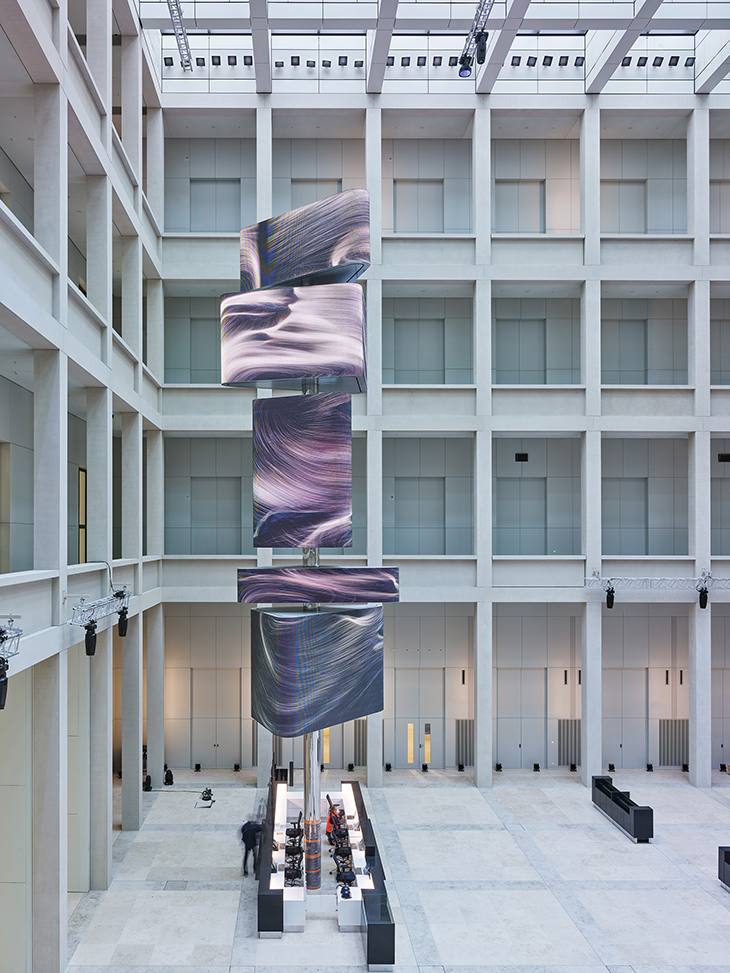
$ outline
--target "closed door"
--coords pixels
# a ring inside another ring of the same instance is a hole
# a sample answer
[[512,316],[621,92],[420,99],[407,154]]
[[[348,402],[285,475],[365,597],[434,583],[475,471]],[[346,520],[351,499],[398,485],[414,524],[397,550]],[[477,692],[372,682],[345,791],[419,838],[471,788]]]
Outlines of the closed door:
[[547,669],[543,668],[523,668],[519,669],[499,668],[497,672],[497,737],[496,760],[506,768],[532,768],[535,763],[547,767],[546,728]]
[[395,765],[399,768],[420,768],[424,762],[438,769],[444,766],[444,670],[440,668],[398,668],[395,675]]
[[335,769],[339,769],[343,767],[343,724],[332,727],[322,730],[322,762],[326,768]]
[[192,765],[199,763],[204,769],[233,768],[235,763],[241,764],[241,712],[240,669],[192,669],[191,676],[192,739],[191,743]]
[[606,768],[610,762],[617,768],[644,768],[647,762],[648,724],[648,669],[603,669],[603,764]]

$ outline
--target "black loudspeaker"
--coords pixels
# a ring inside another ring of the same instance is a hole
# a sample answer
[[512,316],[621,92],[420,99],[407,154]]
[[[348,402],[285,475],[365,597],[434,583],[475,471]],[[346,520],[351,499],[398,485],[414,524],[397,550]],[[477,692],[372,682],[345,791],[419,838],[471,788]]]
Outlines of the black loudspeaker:
[[570,767],[570,771],[572,772],[576,772],[577,768],[575,763],[571,763]]
[[174,781],[172,771],[168,768],[165,773],[164,780],[164,784],[168,786],[173,785]]
[[201,767],[200,763],[196,763],[194,767],[194,771],[196,772],[200,772],[201,771]]
[[236,763],[234,763],[234,767],[233,768],[234,772],[240,772],[240,764]]
[[459,772],[463,772],[464,770],[464,765],[460,763],[458,766],[458,770]]
[[653,764],[651,763],[647,763],[646,768],[647,772],[653,772]]
[[721,763],[719,768],[721,772],[726,772],[727,770],[727,765],[723,763]]
[[353,772],[354,770],[354,764],[352,763],[348,763],[348,772]]
[[609,763],[608,768],[609,773],[615,773],[615,766],[613,763]]
[[143,791],[148,792],[152,791],[151,776],[148,774],[145,778],[143,785]]
[[500,763],[496,763],[495,770],[497,772],[502,772],[502,764]]
[[682,769],[684,773],[688,773],[689,769],[689,765],[686,763],[685,762],[682,766]]
[[533,766],[533,771],[536,772],[540,772],[540,767],[539,763],[534,763]]
[[386,763],[385,766],[385,771],[387,772],[391,772],[392,768],[391,764],[390,763]]
[[422,763],[422,772],[428,772],[428,764],[426,763]]

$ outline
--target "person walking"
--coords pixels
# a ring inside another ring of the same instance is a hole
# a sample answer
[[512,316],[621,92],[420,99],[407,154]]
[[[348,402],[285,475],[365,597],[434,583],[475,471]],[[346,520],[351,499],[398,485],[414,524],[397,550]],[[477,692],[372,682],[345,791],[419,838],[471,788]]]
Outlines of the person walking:
[[248,873],[247,864],[249,853],[253,852],[253,867],[255,872],[257,865],[257,845],[262,826],[253,820],[249,820],[243,824],[241,831],[241,838],[244,843],[245,847],[243,862],[243,875],[247,877]]

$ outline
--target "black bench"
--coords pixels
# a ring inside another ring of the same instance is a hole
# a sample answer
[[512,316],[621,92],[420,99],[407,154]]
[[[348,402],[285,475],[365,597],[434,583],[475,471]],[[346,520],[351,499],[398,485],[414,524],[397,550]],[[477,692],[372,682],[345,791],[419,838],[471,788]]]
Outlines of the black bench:
[[730,846],[720,846],[719,849],[718,877],[721,883],[730,891]]
[[613,785],[612,778],[608,776],[592,776],[592,797],[593,803],[630,837],[637,842],[648,842],[653,836],[653,808],[645,806],[639,806],[630,799],[630,792],[621,791]]

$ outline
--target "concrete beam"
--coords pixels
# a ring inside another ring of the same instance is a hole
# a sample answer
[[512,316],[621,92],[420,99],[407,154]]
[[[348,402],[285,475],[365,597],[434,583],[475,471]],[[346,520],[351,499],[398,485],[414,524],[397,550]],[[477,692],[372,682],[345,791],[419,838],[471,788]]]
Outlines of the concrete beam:
[[267,0],[250,0],[250,13],[251,29],[256,86],[257,93],[268,93],[272,92],[270,42],[267,6]]
[[696,46],[695,83],[695,94],[708,94],[730,73],[730,30],[705,31],[698,36]]
[[379,12],[377,28],[369,34],[369,46],[367,66],[366,92],[371,93],[380,93],[382,89],[387,58],[391,42],[397,12],[398,0],[381,0],[379,7]]
[[586,94],[599,94],[614,73],[624,56],[630,51],[640,34],[647,29],[653,16],[661,5],[662,0],[639,0],[636,6],[635,16],[628,28],[609,31],[598,31],[589,37],[586,47],[587,57]]
[[477,94],[486,94],[491,92],[503,65],[511,49],[515,37],[528,10],[530,0],[511,0],[503,26],[499,31],[489,31],[486,60],[479,73],[477,79],[476,88]]

